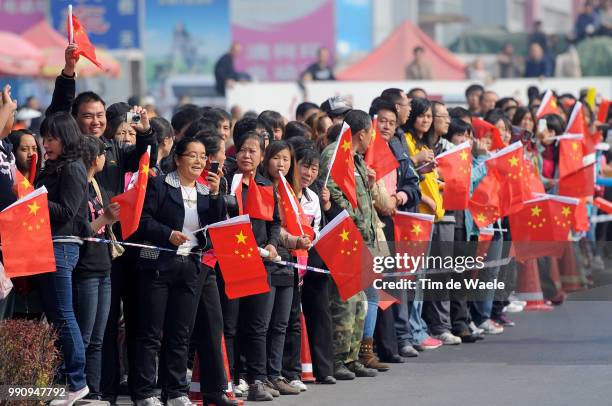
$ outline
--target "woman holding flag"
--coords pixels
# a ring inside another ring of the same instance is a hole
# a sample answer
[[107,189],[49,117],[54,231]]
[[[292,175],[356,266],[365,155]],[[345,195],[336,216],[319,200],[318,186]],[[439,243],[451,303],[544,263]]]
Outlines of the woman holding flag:
[[[166,405],[177,406],[192,405],[187,397],[188,387],[186,376],[189,341],[194,322],[200,292],[210,297],[211,305],[220,319],[220,301],[215,302],[216,286],[213,270],[201,263],[202,248],[207,244],[198,232],[201,228],[225,218],[226,210],[224,200],[219,197],[219,174],[210,172],[207,178],[209,188],[195,182],[204,169],[207,159],[205,148],[201,141],[193,138],[186,138],[177,143],[174,158],[175,170],[166,175],[153,178],[148,185],[138,232],[142,239],[146,239],[148,245],[154,245],[165,250],[142,248],[139,254],[139,301],[133,389],[132,395],[138,405],[162,405],[156,395],[156,358],[161,348],[162,334],[165,342],[162,356],[166,363],[160,363],[161,373],[165,378],[163,393],[167,399]],[[221,325],[211,323],[211,342],[221,343]],[[226,380],[222,377],[218,380],[225,386]]]

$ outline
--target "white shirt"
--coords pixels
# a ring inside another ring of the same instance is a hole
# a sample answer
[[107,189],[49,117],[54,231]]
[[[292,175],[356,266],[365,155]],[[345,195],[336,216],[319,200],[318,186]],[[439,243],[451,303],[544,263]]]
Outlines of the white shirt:
[[320,226],[322,212],[320,203],[319,198],[313,191],[308,188],[304,188],[303,193],[300,199],[300,205],[301,205],[305,215],[309,217],[314,219],[312,225],[315,235],[315,239],[318,235]]
[[185,215],[182,233],[189,237],[189,240],[180,246],[177,251],[177,255],[189,255],[192,249],[198,245],[197,239],[193,232],[201,228],[200,225],[197,209],[197,191],[195,187],[190,187],[180,186],[184,204]]

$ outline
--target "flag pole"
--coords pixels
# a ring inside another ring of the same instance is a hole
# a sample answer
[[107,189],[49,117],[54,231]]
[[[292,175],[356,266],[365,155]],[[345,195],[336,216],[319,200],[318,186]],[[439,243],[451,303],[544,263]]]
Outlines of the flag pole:
[[70,3],[68,6],[68,13],[69,33],[69,44],[73,44],[74,42],[74,30],[73,25],[72,10],[72,6]]

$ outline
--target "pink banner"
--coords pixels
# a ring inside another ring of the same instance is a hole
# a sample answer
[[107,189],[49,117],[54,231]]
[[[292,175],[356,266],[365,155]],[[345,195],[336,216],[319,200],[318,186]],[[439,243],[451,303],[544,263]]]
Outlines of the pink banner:
[[[328,47],[333,56],[335,47],[334,0],[314,0],[298,3],[275,0],[268,0],[253,2],[238,0],[232,7],[232,15],[240,18],[234,17],[232,23],[232,40],[242,43],[243,49],[236,62],[238,71],[247,71],[258,81],[294,81],[316,58],[317,50],[323,46]],[[257,13],[252,12],[253,3],[257,5]]]
[[19,34],[26,30],[45,18],[45,15],[48,5],[46,0],[0,0],[0,19],[1,23],[0,30],[7,31]]

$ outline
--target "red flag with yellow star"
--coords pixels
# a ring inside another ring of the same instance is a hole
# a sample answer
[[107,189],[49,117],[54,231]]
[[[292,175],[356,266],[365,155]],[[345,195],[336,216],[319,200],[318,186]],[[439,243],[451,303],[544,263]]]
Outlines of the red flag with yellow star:
[[[435,216],[426,214],[402,212],[398,212],[393,216],[395,251],[402,256],[406,254],[412,257],[418,257],[428,253],[430,244]],[[400,271],[409,271],[416,272],[416,269],[405,268]]]
[[471,155],[471,146],[469,142],[465,142],[446,152],[439,154],[436,158],[438,170],[444,181],[443,206],[445,210],[465,210],[468,206],[469,196],[471,181],[472,162]]
[[373,271],[373,258],[358,229],[346,211],[344,210],[323,228],[313,246],[325,263],[338,289],[341,298],[345,301],[366,287],[371,285],[376,275]]
[[329,174],[344,194],[353,208],[357,207],[355,172],[355,167],[352,148],[352,133],[349,125],[344,123],[333,154],[330,165]]
[[121,207],[120,212],[120,221],[122,234],[122,238],[125,240],[137,230],[139,225],[145,198],[148,181],[150,158],[150,145],[147,150],[141,157],[139,163],[139,170],[137,174],[137,178],[132,187],[125,192],[112,198],[111,201],[119,203]]
[[[77,44],[76,56],[82,55],[102,70],[104,70],[103,66],[97,60],[95,49],[90,40],[84,26],[82,24],[75,15],[67,15],[67,31],[69,42],[71,41]],[[70,28],[72,27],[73,31],[73,37],[71,38]],[[70,17],[72,17],[72,22],[70,21]]]
[[575,172],[582,168],[584,155],[583,144],[583,140],[584,136],[581,134],[566,134],[558,137],[559,143],[559,177],[562,178]]
[[46,188],[41,187],[12,204],[0,213],[0,237],[2,241],[2,253],[6,275],[10,278],[52,272],[56,270],[50,226],[47,193]]
[[31,193],[34,189],[32,185],[29,180],[24,177],[19,170],[15,170],[15,185],[17,197],[20,199]]
[[208,230],[225,284],[225,292],[230,299],[269,292],[268,277],[252,230],[249,215],[241,215],[228,220],[209,225]]
[[493,223],[500,217],[499,200],[499,196],[500,184],[498,179],[495,175],[487,174],[478,185],[474,191],[468,203],[468,208],[477,227],[481,229]]
[[372,126],[374,130],[373,136],[364,158],[366,165],[376,172],[376,179],[377,181],[398,168],[399,164],[391,150],[386,140],[385,140],[377,129],[377,116],[374,116]]
[[509,146],[493,154],[485,162],[487,166],[488,172],[487,176],[493,175],[498,178],[500,187],[499,192],[499,213],[501,217],[517,212],[523,207],[523,202],[530,199],[532,196],[528,184],[524,180],[528,175],[525,163],[523,146],[521,142],[517,141]]
[[595,163],[590,164],[580,168],[579,170],[571,174],[561,178],[559,181],[559,194],[563,196],[578,197],[576,198],[587,197],[594,195],[595,177]]
[[536,119],[538,120],[546,115],[551,114],[560,114],[561,111],[558,105],[557,100],[555,96],[551,90],[547,90],[536,113]]
[[[254,218],[272,222],[275,208],[274,194],[274,190],[272,186],[261,186],[256,183],[255,177],[251,177],[248,187],[246,199],[244,207],[244,212]],[[239,194],[242,199],[242,190],[237,195],[237,199]],[[242,188],[240,184],[239,189],[243,189]]]

